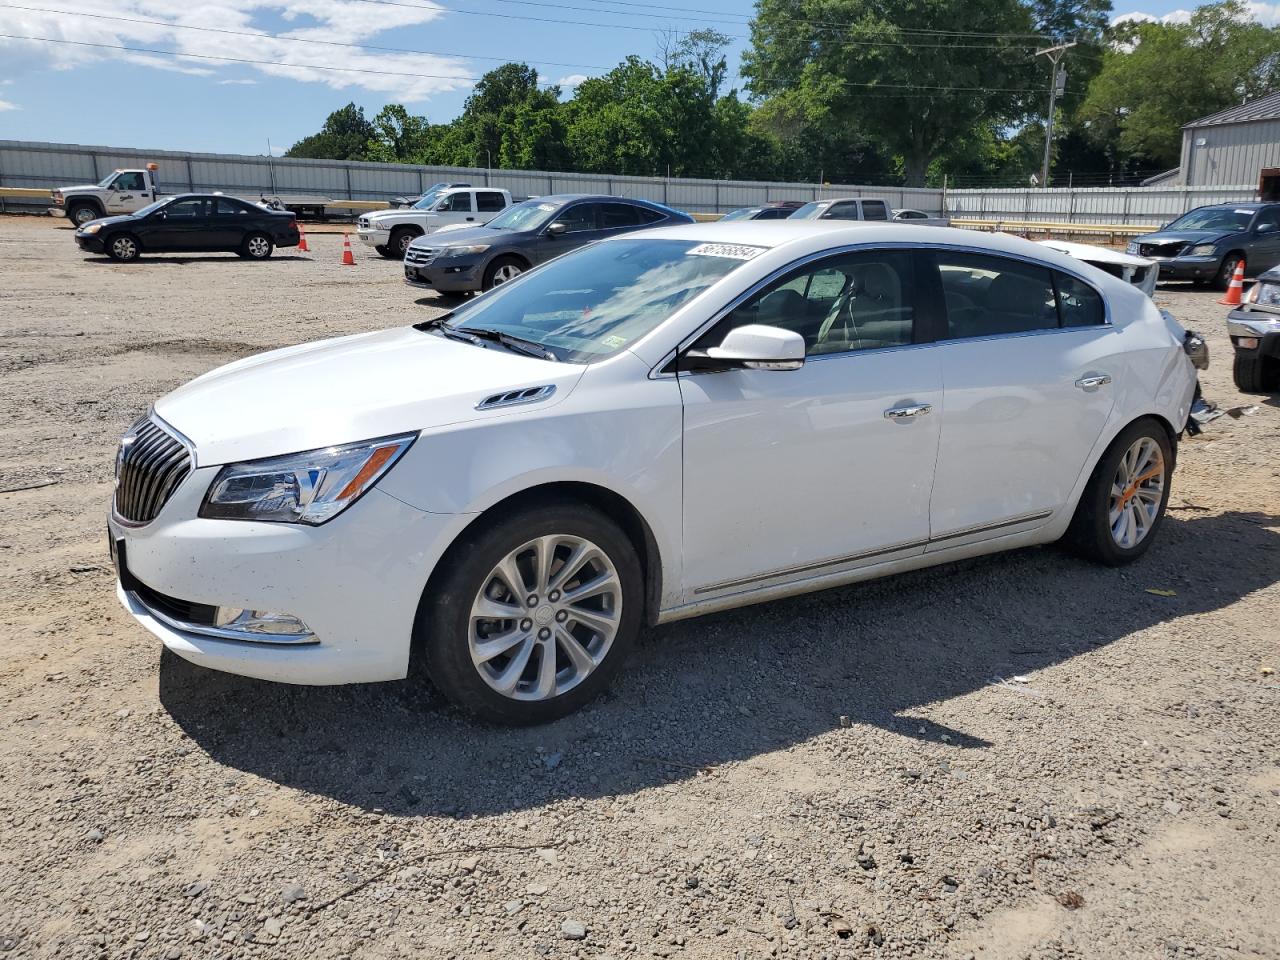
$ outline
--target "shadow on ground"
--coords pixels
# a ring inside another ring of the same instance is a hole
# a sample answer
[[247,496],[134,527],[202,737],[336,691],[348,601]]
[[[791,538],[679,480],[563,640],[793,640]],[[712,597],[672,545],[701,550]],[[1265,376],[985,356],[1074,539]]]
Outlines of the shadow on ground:
[[[194,263],[243,263],[247,260],[232,252],[222,252],[213,251],[196,256],[177,256],[154,253],[144,253],[136,259],[126,264],[121,264],[105,255],[89,256],[83,257],[83,262],[99,265],[123,265],[131,267],[140,267],[170,265],[186,265]],[[309,262],[311,258],[301,256],[274,254],[265,260],[251,261],[257,264],[287,263],[296,261]]]
[[[946,735],[953,747],[982,750],[986,740],[912,716],[923,705],[969,693],[1000,678],[1039,670],[1168,620],[1218,609],[1280,579],[1280,536],[1266,527],[1280,525],[1280,517],[1251,513],[1197,516],[1175,498],[1158,543],[1138,564],[1120,570],[1093,566],[1049,547],[998,555],[647,630],[635,656],[609,696],[578,714],[542,728],[516,730],[484,726],[447,707],[425,685],[407,682],[334,688],[303,688],[249,680],[196,668],[167,653],[161,663],[160,700],[182,728],[218,762],[294,787],[396,815],[481,815],[538,806],[566,796],[614,795],[688,778],[698,768],[745,759],[795,744],[836,727],[842,715],[907,737],[937,741]],[[1149,588],[1177,591],[1173,598],[1146,593]]]

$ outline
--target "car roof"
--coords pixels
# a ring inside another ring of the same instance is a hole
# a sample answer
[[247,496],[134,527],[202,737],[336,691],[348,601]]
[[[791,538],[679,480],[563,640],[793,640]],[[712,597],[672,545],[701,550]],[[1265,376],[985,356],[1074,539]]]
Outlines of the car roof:
[[1232,209],[1236,208],[1255,209],[1268,205],[1266,202],[1258,201],[1244,201],[1242,202],[1223,202],[1203,205],[1203,208],[1227,208]]

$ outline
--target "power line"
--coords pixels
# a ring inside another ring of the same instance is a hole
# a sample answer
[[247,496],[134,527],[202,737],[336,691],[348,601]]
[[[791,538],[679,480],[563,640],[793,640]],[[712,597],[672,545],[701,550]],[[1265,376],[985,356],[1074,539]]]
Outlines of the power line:
[[[512,58],[400,48],[326,40],[314,38],[290,37],[252,31],[240,31],[222,28],[172,23],[167,21],[37,7],[8,3],[0,3],[0,7],[33,12],[80,17],[211,33],[285,42],[304,43],[371,51],[485,60],[500,62],[512,62]],[[569,68],[608,70],[612,67],[519,58],[525,62]]]

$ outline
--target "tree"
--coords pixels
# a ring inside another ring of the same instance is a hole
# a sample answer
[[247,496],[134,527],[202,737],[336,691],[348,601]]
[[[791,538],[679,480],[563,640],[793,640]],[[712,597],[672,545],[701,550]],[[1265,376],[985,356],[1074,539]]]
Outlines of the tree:
[[368,142],[375,135],[374,127],[365,117],[363,109],[352,102],[329,115],[320,132],[304,138],[295,143],[284,156],[322,159],[365,160]]
[[1280,78],[1280,31],[1252,22],[1242,4],[1231,1],[1198,8],[1188,24],[1126,23],[1114,30],[1100,71],[1094,79],[1078,114],[1094,142],[1108,150],[1117,164],[1135,158],[1160,167],[1175,167],[1180,159],[1182,126],[1193,120],[1274,90]]
[[366,144],[366,159],[382,162],[423,163],[429,154],[432,138],[432,128],[426,117],[411,115],[402,104],[387,104],[375,117],[372,123],[373,133]]
[[[1029,93],[1042,87],[1042,76],[1033,66],[1033,21],[1030,9],[1017,0],[760,0],[742,70],[756,96],[779,100],[820,128],[856,128],[900,158],[907,185],[923,185],[931,161],[952,141],[985,124],[1013,125],[1029,112]],[[927,24],[932,34],[906,33],[900,25]],[[1001,35],[984,38],[968,36],[979,23],[984,32]]]

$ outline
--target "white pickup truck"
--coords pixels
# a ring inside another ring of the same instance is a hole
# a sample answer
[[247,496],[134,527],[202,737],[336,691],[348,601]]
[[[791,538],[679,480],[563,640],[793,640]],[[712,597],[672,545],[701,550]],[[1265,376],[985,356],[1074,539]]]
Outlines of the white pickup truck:
[[155,175],[158,165],[153,163],[142,169],[116,170],[96,184],[69,186],[52,191],[54,206],[48,209],[54,216],[65,216],[80,226],[94,219],[133,212],[154,202],[159,193]]
[[442,186],[436,190],[428,192],[410,208],[379,211],[359,216],[356,229],[360,239],[384,257],[391,259],[403,259],[405,252],[414,239],[447,226],[479,226],[487,222],[512,203],[511,194],[506,190],[494,188],[453,188]]
[[877,222],[902,222],[934,226],[949,226],[949,219],[944,217],[933,218],[919,211],[910,210],[896,211],[891,208],[886,200],[880,198],[862,197],[824,199],[808,203],[793,212],[789,219],[842,220]]

